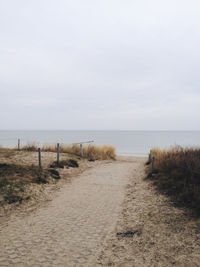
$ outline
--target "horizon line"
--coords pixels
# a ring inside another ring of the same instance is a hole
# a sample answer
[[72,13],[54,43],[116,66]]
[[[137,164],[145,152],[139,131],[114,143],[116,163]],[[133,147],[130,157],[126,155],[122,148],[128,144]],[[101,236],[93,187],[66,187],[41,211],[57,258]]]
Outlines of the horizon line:
[[147,131],[151,132],[158,131],[162,132],[173,131],[200,131],[200,129],[182,129],[181,130],[175,129],[166,129],[162,130],[160,129],[146,130],[148,129],[143,130],[139,129],[140,130],[134,129],[136,130],[128,129],[0,129],[0,131],[133,131],[138,132]]

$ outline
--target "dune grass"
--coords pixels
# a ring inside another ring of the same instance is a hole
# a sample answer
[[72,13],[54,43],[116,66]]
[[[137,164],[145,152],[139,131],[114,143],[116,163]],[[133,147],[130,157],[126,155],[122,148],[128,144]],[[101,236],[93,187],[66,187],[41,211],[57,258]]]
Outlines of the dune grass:
[[0,204],[4,202],[4,201],[10,204],[16,202],[23,202],[21,201],[30,198],[24,194],[26,185],[32,183],[47,183],[49,174],[47,170],[41,169],[33,165],[29,166],[23,166],[15,164],[0,163],[0,195],[2,199],[0,202]]
[[[116,158],[116,151],[114,147],[109,145],[99,146],[89,144],[91,145],[84,145],[83,148],[83,157],[88,159],[91,160],[108,160],[110,159],[115,160]],[[76,144],[74,145],[60,145],[60,153],[66,153],[74,155],[80,156],[80,146]],[[56,152],[57,150],[57,146],[55,145],[44,145],[41,149],[42,151],[49,152]],[[22,146],[22,150],[31,151],[37,151],[38,148],[36,144],[32,143],[34,144],[29,144],[23,147]]]
[[38,149],[38,148],[37,144],[33,142],[34,143],[29,143],[21,148],[21,150],[30,151],[37,151]]
[[116,158],[116,152],[114,147],[112,146],[107,145],[103,146],[91,145],[87,145],[89,146],[83,147],[83,156],[89,159],[94,160],[106,160],[110,159],[115,160]]
[[[200,148],[186,148],[176,147],[168,150],[163,150],[156,148],[152,149],[151,160],[154,155],[155,159],[155,168],[154,172],[148,175],[154,182],[158,190],[170,196],[173,201],[177,204],[181,206],[186,206],[192,208],[200,216]],[[148,172],[150,172],[150,165],[147,169]]]

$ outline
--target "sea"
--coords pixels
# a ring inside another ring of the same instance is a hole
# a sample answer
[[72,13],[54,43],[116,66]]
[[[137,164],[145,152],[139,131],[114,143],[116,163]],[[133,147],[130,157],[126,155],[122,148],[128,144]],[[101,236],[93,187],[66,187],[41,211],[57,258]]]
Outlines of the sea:
[[20,139],[20,144],[21,146],[34,143],[39,147],[46,144],[55,144],[57,143],[69,145],[75,143],[93,141],[94,144],[101,145],[111,145],[115,146],[118,155],[143,156],[147,156],[153,147],[166,148],[181,146],[182,147],[200,147],[200,131],[106,131],[86,130],[82,131],[72,130],[48,130],[43,131],[39,130],[8,130],[0,130],[0,147],[17,147],[18,139]]

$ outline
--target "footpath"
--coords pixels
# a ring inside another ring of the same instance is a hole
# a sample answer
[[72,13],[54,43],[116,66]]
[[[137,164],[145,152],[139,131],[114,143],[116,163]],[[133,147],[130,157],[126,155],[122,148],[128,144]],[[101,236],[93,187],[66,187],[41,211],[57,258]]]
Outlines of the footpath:
[[46,205],[37,209],[32,213],[12,220],[3,225],[0,225],[0,266],[71,266],[97,266],[96,260],[99,254],[103,249],[102,245],[111,235],[114,230],[121,212],[127,186],[133,177],[133,173],[137,168],[142,166],[141,161],[124,158],[113,162],[102,162],[97,167],[85,171],[78,177],[73,179],[71,183],[65,184],[53,200]]

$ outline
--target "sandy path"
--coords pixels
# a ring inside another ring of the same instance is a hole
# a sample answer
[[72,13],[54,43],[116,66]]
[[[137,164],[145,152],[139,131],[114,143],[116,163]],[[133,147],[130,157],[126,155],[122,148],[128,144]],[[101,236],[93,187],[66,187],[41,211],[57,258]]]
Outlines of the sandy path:
[[56,197],[47,205],[36,210],[32,213],[22,218],[16,218],[10,221],[5,225],[0,225],[0,266],[96,266],[96,257],[101,248],[102,243],[114,229],[121,210],[125,192],[125,187],[129,182],[135,169],[143,165],[140,164],[141,160],[132,160],[131,161],[125,160],[121,160],[114,162],[108,162],[102,163],[93,169],[87,170],[70,184],[66,184],[58,193]]

